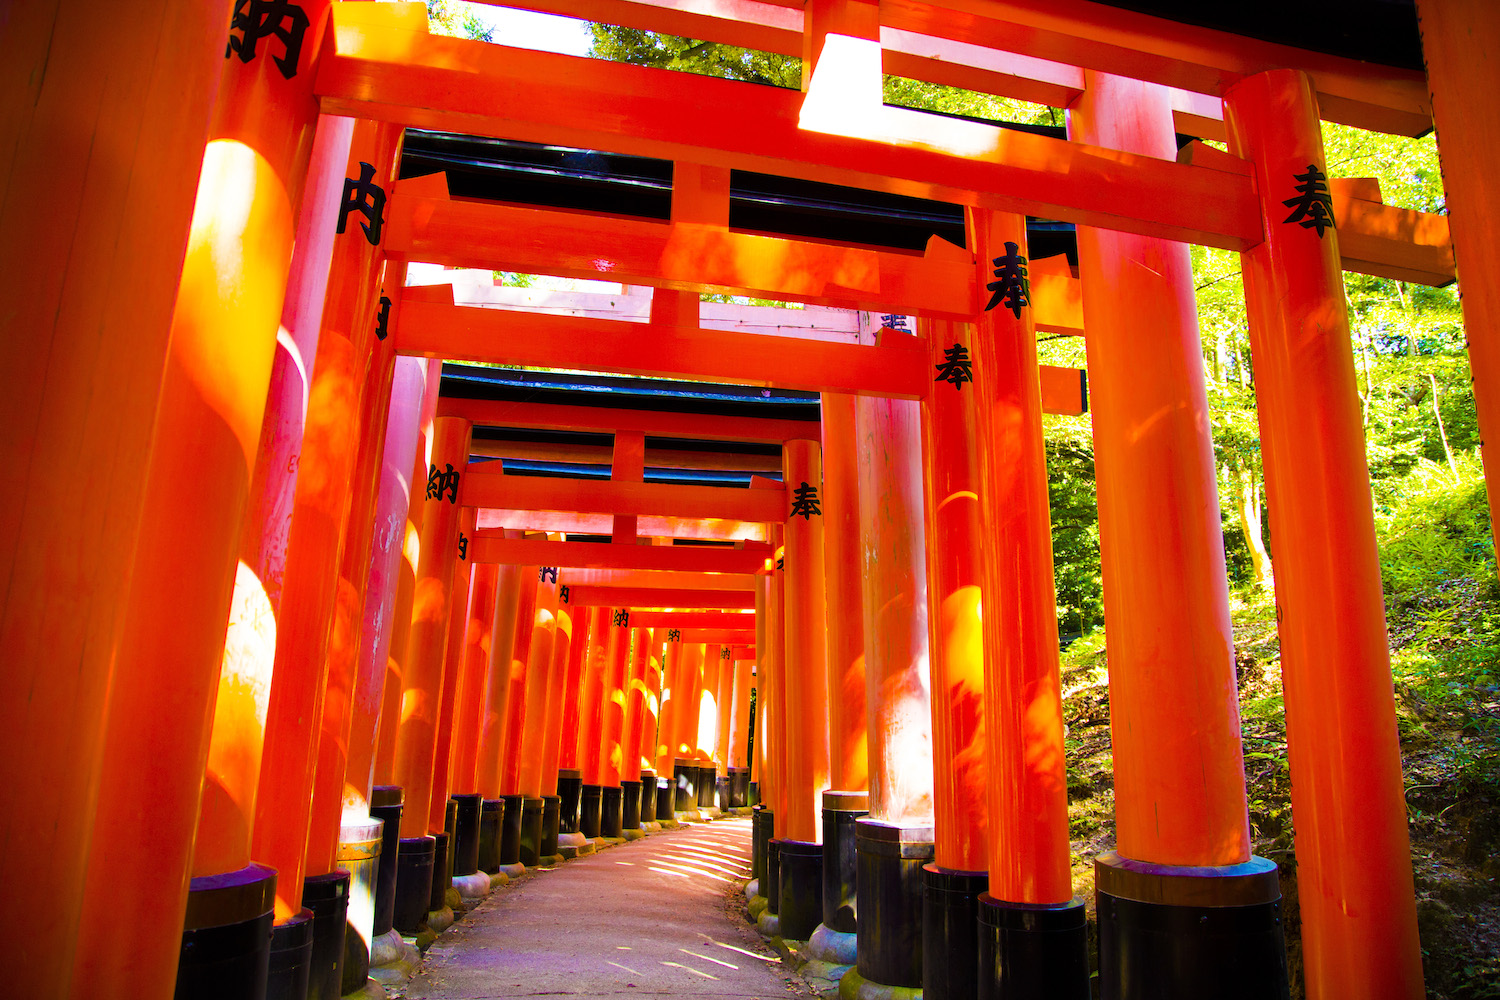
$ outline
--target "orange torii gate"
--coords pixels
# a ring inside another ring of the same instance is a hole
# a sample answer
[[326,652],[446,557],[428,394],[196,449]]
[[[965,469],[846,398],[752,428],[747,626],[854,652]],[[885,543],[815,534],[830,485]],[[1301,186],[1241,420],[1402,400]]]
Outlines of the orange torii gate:
[[[1082,283],[1058,276],[1077,333],[1087,304],[1103,516],[1119,557],[1106,570],[1116,711],[1175,724],[1118,731],[1120,852],[1099,864],[1103,995],[1205,995],[1227,974],[1277,988],[1274,868],[1247,856],[1230,693],[1196,716],[1163,675],[1211,692],[1225,677],[1219,655],[1157,656],[1139,637],[1177,613],[1212,647],[1224,634],[1217,582],[1167,610],[1141,598],[1214,575],[1200,538],[1153,506],[1141,455],[1203,500],[1201,432],[1158,445],[1135,433],[1154,399],[1192,417],[1202,390],[1180,366],[1196,340],[1172,266],[1152,286],[1171,348],[1139,359],[1115,344],[1140,331],[1121,270],[1183,240],[1243,253],[1274,534],[1292,542],[1277,571],[1309,995],[1420,996],[1421,980],[1380,595],[1339,268],[1440,285],[1456,273],[1445,219],[1382,206],[1367,184],[1328,179],[1331,227],[1287,220],[1298,174],[1324,173],[1318,117],[1413,136],[1438,126],[1470,294],[1464,300],[1482,428],[1500,429],[1491,329],[1496,266],[1484,226],[1493,108],[1465,96],[1493,89],[1480,55],[1500,42],[1500,14],[1476,0],[1419,0],[1430,75],[1174,22],[1089,0],[810,0],[804,3],[535,0],[529,7],[803,56],[805,94],[427,35],[420,4],[284,3],[282,24],[256,24],[225,0],[191,11],[119,8],[107,34],[71,26],[54,2],[22,14],[4,40],[18,86],[4,90],[6,147],[15,149],[0,235],[27,337],[4,337],[16,386],[9,412],[5,642],[14,655],[0,703],[19,752],[6,758],[8,844],[49,831],[44,848],[5,857],[0,878],[31,903],[38,936],[12,978],[21,995],[163,995],[172,987],[182,943],[228,919],[276,926],[279,956],[313,942],[296,872],[328,867],[340,740],[374,736],[350,711],[349,628],[363,606],[405,608],[392,656],[413,711],[382,719],[410,808],[399,823],[425,845],[444,823],[448,780],[431,766],[453,750],[454,633],[474,606],[460,542],[491,527],[609,534],[617,549],[646,536],[781,542],[799,495],[776,486],[730,498],[642,481],[646,434],[784,443],[800,470],[839,458],[819,423],[738,418],[448,400],[420,420],[438,462],[411,471],[404,597],[360,589],[387,407],[397,350],[492,359],[485,343],[529,320],[447,304],[361,267],[341,276],[327,330],[351,345],[349,392],[314,394],[310,417],[349,436],[320,441],[302,517],[323,517],[316,545],[295,555],[317,593],[287,648],[339,651],[327,681],[321,656],[277,656],[278,720],[269,750],[275,794],[296,801],[258,820],[289,880],[274,911],[270,870],[197,822],[224,627],[289,258],[316,113],[533,141],[658,157],[677,164],[673,222],[581,220],[561,211],[451,201],[430,181],[389,188],[386,157],[351,162],[343,211],[395,265],[423,254],[656,285],[644,357],[626,358],[614,320],[549,322],[548,330],[594,337],[579,365],[697,378],[740,358],[739,380],[862,395],[854,428],[896,427],[953,385],[927,383],[932,343],[864,340],[841,351],[708,331],[692,317],[693,292],[752,293],[969,324],[1007,377],[982,389],[981,445],[1011,465],[978,472],[987,489],[1037,501],[1036,427],[1046,388],[984,304],[991,254],[1025,256],[1025,213],[1080,225]],[[730,231],[724,202],[731,168],[941,200],[970,208],[968,251],[934,243],[923,256]],[[817,605],[795,553],[817,551],[808,517],[787,534],[793,562],[761,579],[756,649],[765,653],[766,791],[804,847],[806,810],[818,791],[816,701],[789,687],[814,653],[786,634]],[[1041,806],[1032,841],[993,844],[981,922],[1007,988],[1079,996],[1076,963],[1026,961],[1025,930],[1076,913],[1031,878],[1056,842],[1056,808]],[[1033,699],[1019,728],[1015,707],[1053,682],[1046,651],[990,629],[987,747],[991,806],[1016,833],[1018,803],[1049,803],[1037,773],[1001,789],[994,767],[1060,753],[1054,705]],[[616,432],[611,482],[534,486],[468,465],[473,424]],[[881,70],[1075,109],[1068,140],[879,107]],[[565,695],[537,732],[565,732],[580,661],[541,653],[595,645],[539,587],[511,583],[509,640],[497,683],[517,660],[564,678]],[[985,512],[986,545],[1045,563],[1044,508]],[[984,581],[1042,621],[1046,574],[987,566]],[[647,673],[602,626],[598,668],[615,680]],[[1228,909],[1261,929],[1214,939],[1212,968],[1189,962]],[[99,497],[61,540],[44,497]],[[910,567],[878,567],[882,594],[921,609]],[[494,357],[571,368],[567,354],[522,344]],[[880,480],[913,496],[911,438]],[[1230,153],[1162,144],[1174,127],[1230,142]],[[776,887],[773,849],[762,888],[801,906],[807,869]],[[701,572],[675,555],[648,566],[617,558],[596,570]],[[125,42],[166,60],[104,76]],[[1040,281],[1013,325],[1041,328],[1048,297]],[[886,540],[922,534],[910,518],[856,529]],[[628,716],[594,732],[594,745],[630,743]],[[909,892],[919,872],[869,860]],[[1157,919],[1175,930],[1146,942],[1135,931]],[[879,677],[898,678],[912,666],[886,655]],[[861,971],[887,968],[877,947],[860,954]],[[891,732],[867,733],[887,761]]]

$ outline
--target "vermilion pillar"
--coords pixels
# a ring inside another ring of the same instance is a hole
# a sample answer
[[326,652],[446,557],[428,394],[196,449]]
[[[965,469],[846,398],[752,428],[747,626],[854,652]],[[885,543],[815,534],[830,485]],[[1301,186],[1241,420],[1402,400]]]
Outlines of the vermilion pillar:
[[[1251,859],[1221,521],[1188,246],[1163,240],[1080,226],[1078,235],[1093,419],[1105,612],[1110,654],[1111,728],[1115,770],[1118,849],[1095,864],[1101,928],[1100,983],[1105,997],[1128,996],[1149,982],[1165,996],[1202,995],[1244,975],[1219,959],[1195,969],[1181,960],[1184,953],[1203,954],[1192,933],[1162,935],[1142,953],[1133,944],[1138,928],[1187,903],[1195,892],[1248,892],[1269,920],[1277,895],[1274,864]],[[1169,88],[1089,72],[1084,96],[1069,112],[1069,137],[1095,145],[1158,157],[1174,157],[1176,147]],[[1222,868],[1211,881],[1185,869]],[[1279,972],[1258,961],[1258,971],[1276,979]],[[1144,874],[1134,866],[1159,866]]]
[[[101,18],[56,0],[9,7],[0,77],[0,144],[9,151],[0,175],[0,279],[8,306],[0,353],[7,389],[0,397],[0,549],[9,584],[0,600],[0,630],[7,666],[0,674],[0,720],[9,745],[0,767],[10,805],[0,823],[0,839],[13,847],[0,854],[0,880],[10,898],[27,900],[27,932],[17,943],[8,988],[18,996],[65,996],[72,972],[105,736],[103,721],[150,470],[148,457],[173,308],[232,5],[228,0],[169,7],[143,0],[117,3]],[[165,884],[146,874],[165,906],[159,922],[139,929],[154,940],[152,984],[170,991],[178,944],[164,927],[180,927],[192,830],[174,838]],[[115,866],[138,864],[132,848],[114,853]],[[121,52],[153,52],[152,59],[120,59]],[[222,550],[232,567],[232,543]]]
[[762,662],[767,674],[767,764],[765,776],[772,778],[769,793],[762,787],[769,808],[762,813],[763,827],[762,834],[767,840],[766,864],[767,872],[763,891],[767,898],[767,913],[777,917],[780,908],[779,853],[773,841],[781,834],[788,805],[787,753],[786,749],[787,729],[785,690],[788,678],[785,669],[784,593],[784,550],[780,547],[779,531],[772,531],[777,538],[776,568],[769,573],[765,600],[766,610],[766,629],[765,644],[769,655]]
[[[1235,85],[1225,96],[1232,149],[1252,162],[1262,199],[1266,241],[1242,255],[1272,532],[1277,542],[1276,584],[1307,994],[1317,998],[1354,995],[1391,998],[1424,996],[1403,785],[1382,593],[1365,456],[1362,414],[1351,350],[1337,236],[1331,222],[1318,226],[1316,179],[1325,169],[1316,99],[1306,75],[1290,70],[1258,74]],[[1496,22],[1490,10],[1477,23],[1492,30]]]
[[684,647],[680,640],[680,631],[669,629],[664,647],[662,677],[663,686],[659,722],[659,730],[654,761],[657,772],[664,777],[672,776],[676,749],[677,717],[681,702],[682,666]]
[[589,613],[589,637],[584,669],[580,680],[579,719],[576,744],[581,775],[580,831],[586,838],[598,837],[600,831],[601,761],[603,702],[605,697],[608,632],[612,627],[610,609],[595,606]]
[[713,756],[717,775],[717,796],[720,807],[727,810],[729,806],[731,776],[730,767],[731,725],[735,689],[734,678],[737,648],[725,645],[721,648],[717,671],[716,700],[718,715]]
[[[533,577],[526,575],[525,568],[513,565],[501,565],[497,572],[497,590],[493,616],[480,739],[477,755],[477,774],[478,790],[487,800],[498,800],[502,792],[502,766],[504,731],[510,688],[511,661],[515,647],[524,593],[534,593]],[[506,537],[521,537],[520,531],[506,531]]]
[[584,675],[588,657],[589,639],[594,608],[570,608],[572,629],[566,673],[560,693],[562,702],[562,726],[559,740],[557,789],[560,800],[559,830],[571,840],[578,835],[580,797],[583,780],[579,750],[579,736],[582,726],[580,708]]
[[922,889],[921,865],[932,858],[932,757],[928,673],[928,638],[919,402],[860,397],[855,407],[859,462],[859,504],[863,563],[869,763],[869,817],[856,821],[857,885],[886,887],[877,900],[860,887],[857,967],[840,987],[862,979],[887,986],[915,987],[923,983],[920,957]]
[[[1500,195],[1493,181],[1493,140],[1500,128],[1500,112],[1490,100],[1475,100],[1472,95],[1489,93],[1495,85],[1496,72],[1492,55],[1500,41],[1500,11],[1483,0],[1419,0],[1417,7],[1442,173],[1444,197],[1459,274],[1461,297],[1479,426],[1483,440],[1500,442],[1500,346],[1494,333],[1500,325],[1500,257],[1491,234],[1492,222],[1500,211]],[[1500,488],[1488,485],[1492,531],[1500,531]]]
[[[257,28],[232,22],[171,323],[170,344],[160,382],[128,599],[122,611],[106,715],[90,852],[72,987],[76,995],[164,995],[172,989],[180,941],[164,928],[181,928],[213,708],[236,569],[240,525],[252,474],[317,110],[311,85],[329,5],[326,0],[301,5],[305,34],[288,33],[288,40],[250,37]],[[163,22],[160,11],[140,11],[147,22],[189,29],[182,39],[146,34],[136,40],[148,51],[173,43],[218,47],[219,32],[205,38],[187,17]],[[92,148],[90,123],[70,131],[61,148],[133,161],[138,135],[118,150]],[[114,184],[99,176],[112,198],[154,201],[152,182]],[[109,102],[87,85],[66,96],[104,114]],[[227,922],[260,921],[261,892],[248,892],[255,902]],[[129,308],[133,288],[112,287],[107,309]],[[41,97],[40,82],[26,86],[18,113]],[[243,870],[242,880],[265,888],[264,871]],[[100,54],[95,71],[120,59],[117,47]],[[105,411],[96,433],[111,437],[113,417]],[[66,439],[46,461],[74,453]],[[59,41],[56,56],[87,50]],[[45,77],[51,58],[27,67]],[[159,83],[181,97],[181,82]],[[155,227],[148,211],[135,222]],[[144,459],[142,451],[110,461]],[[39,287],[57,287],[50,276]]]
[[784,594],[786,754],[786,813],[777,821],[780,858],[780,927],[783,937],[807,941],[821,921],[823,909],[822,793],[828,786],[828,734],[825,623],[823,510],[821,505],[822,473],[821,449],[816,440],[788,440],[783,449],[784,482],[788,491],[789,509],[784,531]]
[[628,608],[612,609],[606,647],[601,706],[601,742],[599,775],[601,788],[601,837],[620,837],[622,832],[621,743],[624,722],[626,689],[630,658],[631,638]]
[[544,810],[542,775],[549,684],[558,638],[556,620],[559,602],[558,568],[541,566],[538,570],[535,616],[528,656],[525,684],[521,694],[524,711],[515,716],[519,731],[517,792],[522,798],[520,820],[520,861],[532,866],[540,862]]
[[728,760],[730,770],[735,779],[734,800],[731,804],[744,807],[750,761],[751,705],[754,682],[753,676],[755,661],[747,655],[740,655],[733,660],[733,695],[731,700],[729,717]]
[[473,593],[474,564],[469,560],[467,540],[473,535],[478,514],[473,507],[461,507],[453,554],[454,563],[453,578],[447,609],[448,618],[444,645],[442,673],[433,764],[432,790],[429,805],[429,833],[445,831],[448,825],[451,770],[453,762],[457,707],[457,694],[466,654],[466,635]]
[[659,810],[657,800],[657,763],[658,731],[664,675],[665,646],[668,629],[659,627],[651,631],[649,651],[644,667],[641,709],[637,755],[642,786],[640,817],[643,824],[655,821]]
[[643,718],[646,708],[646,675],[652,652],[653,636],[651,628],[632,627],[630,642],[631,650],[624,691],[624,715],[620,748],[620,783],[622,791],[621,835],[631,840],[641,835],[641,776],[643,761],[641,753]]
[[[572,738],[564,739],[565,699],[570,682],[571,670],[575,611],[565,602],[560,602],[557,611],[553,651],[546,684],[546,709],[543,724],[541,769],[538,784],[543,802],[541,855],[543,859],[559,856],[559,837],[562,832],[562,797],[559,791],[560,761],[564,745],[573,743]],[[576,703],[572,709],[576,716]]]
[[[352,507],[361,434],[381,435],[385,424],[361,426],[363,396],[375,338],[375,313],[365,314],[384,252],[355,226],[335,236],[327,297],[311,382],[291,521],[276,638],[276,667],[271,686],[253,842],[256,857],[278,869],[277,914],[279,923],[298,913],[302,906],[304,874],[322,875],[332,870],[338,833],[339,788],[324,796],[324,815],[311,825],[319,831],[315,863],[309,873],[307,862],[320,734],[327,727],[332,756],[342,739],[354,662],[351,630],[340,632],[336,649],[332,643],[339,603],[354,604],[353,585],[340,573]],[[374,164],[373,180],[388,192],[394,179],[402,132],[397,126],[356,123],[347,164],[359,173],[362,161]],[[330,718],[324,715],[324,702],[330,679],[337,693]],[[342,760],[329,762],[329,779],[342,786]]]
[[519,796],[522,738],[526,712],[525,694],[533,642],[538,616],[540,566],[524,566],[519,569],[521,578],[515,637],[507,683],[508,690],[500,757],[501,791],[504,796]]
[[826,393],[822,395],[824,547],[826,590],[830,783],[831,789],[862,792],[868,787],[863,601],[863,570],[859,549],[860,540],[857,447],[855,427],[855,396]]
[[[977,316],[971,343],[979,467],[980,521],[986,559],[982,559],[985,741],[988,824],[988,893],[979,899],[979,945],[980,992],[1033,993],[1084,1000],[1090,989],[1084,902],[1073,898],[1049,502],[1034,318],[1027,294],[1006,305],[1003,297]],[[974,209],[967,221],[981,274],[993,278],[996,258],[1028,256],[1024,217]]]
[[455,701],[455,724],[450,785],[453,794],[473,794],[478,792],[478,768],[479,738],[485,707],[484,699],[491,649],[500,566],[485,563],[474,565],[464,644],[464,659]]
[[918,332],[927,340],[934,381],[921,411],[933,754],[934,862],[925,866],[923,994],[936,1000],[976,995],[978,897],[986,887],[986,767],[983,716],[984,679],[982,555],[991,551],[981,528],[978,395],[972,385],[973,348],[970,325],[945,321],[918,321]]

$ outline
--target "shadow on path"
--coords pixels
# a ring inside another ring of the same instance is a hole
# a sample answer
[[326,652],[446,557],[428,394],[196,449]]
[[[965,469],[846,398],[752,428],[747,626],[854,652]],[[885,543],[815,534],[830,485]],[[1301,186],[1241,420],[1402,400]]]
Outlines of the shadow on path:
[[421,970],[404,989],[410,1000],[486,1000],[497,997],[556,996],[658,998],[706,997],[778,1000],[807,991],[743,918],[743,884],[750,874],[750,820],[730,819],[661,833],[550,868],[538,869],[512,886],[499,889],[431,947]]

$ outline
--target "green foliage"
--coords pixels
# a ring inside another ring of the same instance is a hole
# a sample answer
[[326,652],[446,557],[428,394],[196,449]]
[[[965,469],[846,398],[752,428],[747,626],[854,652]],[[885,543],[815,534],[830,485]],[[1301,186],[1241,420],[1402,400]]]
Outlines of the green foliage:
[[797,58],[625,27],[595,23],[589,26],[594,38],[589,54],[596,58],[794,89],[800,88],[801,60]]
[[1454,469],[1419,455],[1406,475],[1375,482],[1376,518],[1383,581],[1388,593],[1399,595],[1430,589],[1459,578],[1492,576],[1496,570],[1482,465],[1476,452],[1457,454]]
[[430,33],[489,42],[493,41],[492,32],[475,14],[470,4],[460,0],[426,0]]

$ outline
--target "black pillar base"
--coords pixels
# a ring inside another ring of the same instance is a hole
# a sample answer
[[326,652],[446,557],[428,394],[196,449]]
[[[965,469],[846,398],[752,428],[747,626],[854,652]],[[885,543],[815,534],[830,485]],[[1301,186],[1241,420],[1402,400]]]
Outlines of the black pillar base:
[[428,888],[427,908],[429,912],[442,910],[446,904],[446,892],[451,882],[450,836],[446,831],[432,835],[435,841],[431,882]]
[[314,915],[310,909],[303,908],[297,915],[280,924],[276,924],[272,930],[269,969],[265,990],[266,1000],[307,1000],[314,942]]
[[1276,864],[1257,856],[1242,864],[1219,867],[1176,867],[1132,861],[1112,852],[1095,860],[1096,894],[1099,924],[1099,977],[1102,1000],[1123,1000],[1147,994],[1169,1000],[1211,996],[1221,1000],[1284,1000],[1290,996],[1281,914],[1281,898]]
[[728,801],[731,808],[743,808],[748,806],[749,769],[741,767],[730,767],[730,788]]
[[436,838],[428,836],[413,838],[401,838],[399,842],[397,876],[393,909],[393,927],[404,935],[416,935],[425,924],[431,895],[436,845]]
[[716,789],[715,794],[718,807],[722,810],[727,811],[732,808],[731,802],[732,798],[732,778],[728,776],[717,776],[716,781]]
[[697,806],[701,810],[714,807],[714,798],[716,790],[716,772],[714,766],[699,764],[697,770],[697,781],[695,790],[697,794]]
[[856,821],[858,919],[857,926],[858,972],[864,979],[885,986],[916,988],[922,986],[922,911],[923,889],[922,866],[933,858],[932,827],[903,827],[863,817]]
[[622,834],[621,824],[622,820],[622,788],[617,785],[607,785],[602,787],[601,794],[600,836],[606,838],[620,838]]
[[856,931],[857,909],[856,881],[857,877],[856,821],[868,813],[868,793],[861,791],[823,791],[822,799],[824,839],[823,856],[822,923],[832,931],[851,934]]
[[978,900],[978,1000],[1028,1000],[1034,996],[1061,1000],[1090,1000],[1091,991],[1085,906],[1080,899],[1053,906],[1001,902],[984,891]]
[[672,779],[659,776],[656,780],[655,816],[658,821],[667,822],[674,820],[674,800],[675,792]]
[[746,801],[750,807],[762,804],[759,781],[748,781]]
[[781,839],[775,842],[779,859],[778,885],[779,905],[776,911],[780,918],[780,934],[785,940],[808,941],[821,921],[823,885],[823,844]]
[[481,809],[479,848],[477,861],[478,869],[492,875],[500,870],[500,844],[502,837],[503,799],[483,799]]
[[622,805],[621,810],[621,831],[640,830],[641,784],[639,780],[622,780],[620,784]]
[[245,868],[220,875],[191,878],[175,989],[174,1000],[263,1000],[267,986],[272,940],[276,870],[253,862]]
[[375,786],[372,790],[370,811],[371,817],[384,821],[380,862],[376,892],[373,934],[377,938],[393,929],[400,837],[400,823],[403,806],[404,790],[399,786]]
[[973,1000],[977,996],[978,962],[978,898],[988,887],[988,872],[943,869],[930,862],[923,869],[925,887],[922,918],[923,936],[923,996],[932,1000]]
[[349,873],[341,870],[326,874],[310,876],[304,879],[303,899],[306,906],[313,911],[314,937],[308,988],[308,1000],[335,1000],[342,994],[342,971],[350,878]]
[[582,783],[580,770],[574,769],[559,769],[557,783],[557,793],[560,800],[559,809],[559,831],[563,833],[579,833],[579,816],[580,796]]
[[656,801],[657,779],[653,770],[642,770],[640,777],[640,795],[639,816],[642,824],[654,821],[656,817]]
[[478,871],[478,864],[482,798],[478,793],[453,795],[450,800],[456,810],[452,845],[453,863],[453,874],[461,876],[473,874]]
[[697,794],[696,787],[697,771],[695,762],[689,759],[674,758],[674,810],[679,813],[696,810]]
[[519,848],[519,860],[530,868],[540,863],[544,801],[540,798],[524,798],[522,802]]
[[356,925],[354,917],[367,907],[372,911],[377,891],[383,843],[383,821],[373,818],[360,822],[346,822],[341,827],[336,866],[349,874],[348,906],[350,917],[345,926],[340,994],[352,992],[363,987],[369,977],[371,947],[374,940],[373,929]]
[[543,796],[542,827],[540,853],[543,858],[555,858],[558,854],[558,845],[560,829],[559,796]]
[[780,903],[780,862],[779,841],[775,839],[768,839],[766,849],[766,867],[767,873],[764,880],[763,890],[768,902],[766,911],[774,915],[779,915]]
[[499,854],[499,861],[502,866],[515,864],[521,861],[521,841],[523,818],[523,797],[519,795],[503,795],[502,799],[503,805]]
[[770,809],[763,805],[757,805],[753,813],[752,828],[752,874],[761,881],[761,894],[769,899],[769,844],[774,835],[774,815]]
[[582,785],[581,790],[581,802],[579,832],[588,839],[600,837],[602,787],[598,785]]

